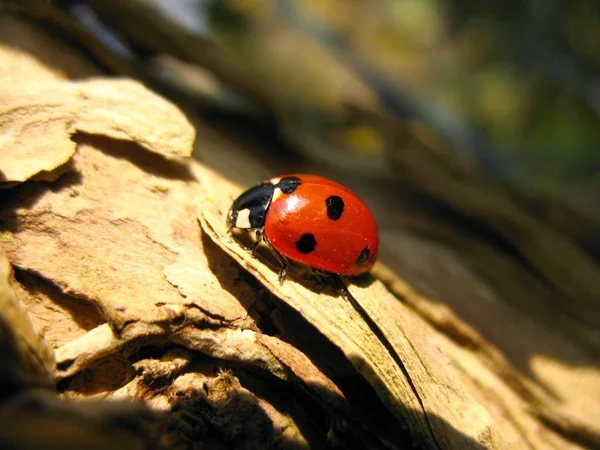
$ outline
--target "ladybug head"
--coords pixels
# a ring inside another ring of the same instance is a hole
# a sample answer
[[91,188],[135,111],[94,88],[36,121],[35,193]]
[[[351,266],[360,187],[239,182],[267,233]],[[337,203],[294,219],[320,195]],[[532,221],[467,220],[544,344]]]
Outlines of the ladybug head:
[[263,227],[265,221],[266,213],[273,195],[275,186],[269,182],[264,182],[245,191],[233,202],[227,216],[227,225],[229,229],[235,228],[240,229],[254,229]]

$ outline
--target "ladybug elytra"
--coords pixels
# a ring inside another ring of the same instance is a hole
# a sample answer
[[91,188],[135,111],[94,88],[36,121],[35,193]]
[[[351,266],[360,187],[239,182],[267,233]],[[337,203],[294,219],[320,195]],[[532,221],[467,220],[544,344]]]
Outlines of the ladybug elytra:
[[364,274],[373,266],[377,256],[379,240],[376,222],[368,208],[357,196],[344,186],[322,177],[314,175],[296,174],[274,178],[244,191],[233,203],[228,213],[227,222],[229,230],[255,231],[257,241],[253,247],[253,254],[261,240],[267,244],[282,266],[279,276],[280,281],[284,276],[290,259],[314,270],[336,275],[353,276]]

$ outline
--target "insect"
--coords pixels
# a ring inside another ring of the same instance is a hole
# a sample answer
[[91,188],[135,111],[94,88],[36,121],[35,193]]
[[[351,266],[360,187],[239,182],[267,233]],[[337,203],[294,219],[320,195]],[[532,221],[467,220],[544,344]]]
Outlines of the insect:
[[294,174],[270,179],[243,192],[233,203],[227,215],[227,225],[231,232],[255,232],[255,241],[251,248],[254,255],[261,241],[267,245],[281,265],[278,277],[281,282],[285,276],[290,260],[310,268],[313,272],[339,276],[356,276],[368,272],[376,260],[379,241],[378,229],[374,218],[367,206],[345,186],[316,175]]

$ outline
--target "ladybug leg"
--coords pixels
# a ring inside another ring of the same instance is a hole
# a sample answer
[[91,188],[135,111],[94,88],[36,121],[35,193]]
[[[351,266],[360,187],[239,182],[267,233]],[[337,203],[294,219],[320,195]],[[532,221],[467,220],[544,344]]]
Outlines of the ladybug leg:
[[331,274],[332,277],[334,288],[337,292],[339,296],[340,294],[344,300],[350,301],[354,300],[347,288],[346,284],[341,276],[337,274]]
[[327,287],[331,287],[332,283],[330,279],[331,277],[332,276],[328,273],[317,269],[312,268],[311,272],[313,279],[318,285]]
[[287,258],[285,257],[273,247],[269,241],[262,233],[262,228],[261,230],[261,240],[264,241],[269,248],[275,258],[281,266],[280,270],[278,274],[278,281],[282,284],[285,277],[287,273],[287,269],[289,264]]
[[281,268],[278,274],[278,280],[281,284],[286,276],[288,265],[288,260],[272,246],[268,239],[264,235],[264,227],[255,229],[255,241],[252,245],[250,249],[252,256],[256,258],[256,253],[258,248],[260,244],[264,242],[268,247],[273,255],[281,266]]
[[255,257],[257,249],[261,242],[263,242],[264,230],[264,228],[257,228],[255,232],[255,241],[252,246],[251,249],[252,256]]
[[287,273],[288,262],[284,259],[282,263],[282,266],[278,274],[278,281],[282,284],[285,277]]
[[278,280],[281,285],[287,273],[287,269],[289,264],[287,259],[282,255],[278,252],[272,248],[273,252],[273,253],[276,258],[281,265],[280,272],[279,270],[278,276]]

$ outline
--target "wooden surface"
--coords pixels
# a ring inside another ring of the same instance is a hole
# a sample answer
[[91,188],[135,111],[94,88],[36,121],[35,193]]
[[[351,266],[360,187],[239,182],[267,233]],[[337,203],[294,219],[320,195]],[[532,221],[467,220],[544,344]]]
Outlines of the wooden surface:
[[[350,178],[381,220],[383,260],[366,283],[349,285],[350,291],[370,319],[366,320],[353,305],[328,292],[317,292],[291,279],[280,285],[272,268],[252,257],[226,233],[224,216],[232,199],[250,182],[269,177],[278,160],[258,158],[252,143],[225,138],[189,111],[186,117],[171,103],[135,81],[101,77],[83,63],[72,70],[74,56],[28,23],[0,16],[0,54],[10,70],[0,69],[0,169],[4,176],[0,193],[0,244],[8,259],[1,262],[0,301],[23,305],[3,309],[2,327],[28,337],[29,370],[21,348],[10,354],[26,392],[55,378],[59,383],[43,395],[60,393],[72,410],[51,426],[82,419],[91,432],[79,435],[66,432],[60,438],[74,447],[100,439],[95,422],[73,400],[100,400],[102,415],[115,417],[105,401],[143,400],[147,409],[126,412],[144,425],[139,432],[119,428],[114,448],[151,441],[167,448],[185,448],[198,441],[214,448],[339,448],[571,449],[600,447],[600,374],[598,364],[596,262],[579,247],[571,229],[531,216],[522,205],[527,201],[464,171],[459,181],[448,174],[449,166],[424,156],[428,146],[416,143],[415,150],[391,155],[405,175],[399,184],[392,177]],[[521,252],[521,259],[474,234],[468,222],[451,222],[447,207],[490,227]],[[423,199],[434,197],[444,205],[441,209],[429,208]],[[63,59],[43,60],[48,53],[66,53]],[[69,81],[69,72],[94,78]],[[27,325],[29,319],[43,336],[42,342]],[[46,345],[53,350],[56,367],[44,349]],[[28,310],[29,318],[6,312]],[[12,281],[6,261],[12,265],[17,279]],[[51,399],[47,410],[62,410]]]

